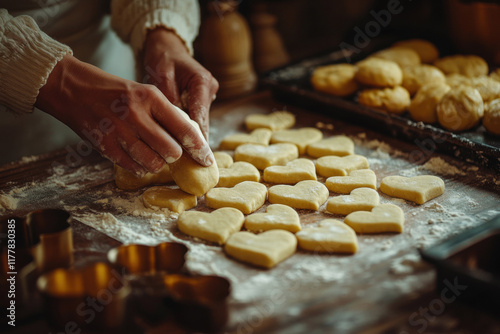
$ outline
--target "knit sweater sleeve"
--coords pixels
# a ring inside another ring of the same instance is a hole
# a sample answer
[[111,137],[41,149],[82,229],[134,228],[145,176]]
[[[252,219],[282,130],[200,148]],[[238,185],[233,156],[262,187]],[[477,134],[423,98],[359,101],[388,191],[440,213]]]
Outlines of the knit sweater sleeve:
[[197,0],[112,0],[111,6],[112,26],[122,40],[130,43],[137,56],[142,49],[146,37],[147,31],[161,26],[174,31],[183,41],[190,52],[193,53],[192,44],[198,32],[200,21],[199,7]]
[[15,17],[11,16],[5,9],[0,9],[0,105],[18,113],[32,112],[40,89],[46,82],[49,75],[59,60],[67,54],[72,54],[72,50],[67,46],[56,41],[40,30],[36,23],[31,17],[23,15]]

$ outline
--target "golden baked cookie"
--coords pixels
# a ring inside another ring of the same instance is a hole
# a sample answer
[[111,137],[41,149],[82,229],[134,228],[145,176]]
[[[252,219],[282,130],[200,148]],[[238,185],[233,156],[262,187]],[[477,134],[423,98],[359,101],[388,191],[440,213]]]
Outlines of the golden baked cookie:
[[444,83],[446,80],[444,74],[435,66],[424,64],[420,64],[422,65],[410,66],[403,68],[403,79],[402,86],[407,89],[412,96],[416,94],[416,93],[424,84],[432,82],[437,83],[435,82]]
[[373,89],[368,89],[361,91],[358,97],[358,102],[363,105],[392,113],[400,114],[407,110],[411,102],[410,95],[406,89],[400,86],[393,87],[395,88]]
[[421,121],[425,123],[433,123],[437,122],[437,113],[436,108],[443,96],[452,88],[444,82],[432,82],[426,84],[420,88],[414,98],[413,98],[409,107],[409,111],[412,118],[416,121]]
[[490,78],[494,79],[495,80],[500,82],[500,68],[499,68],[494,71],[490,73]]
[[469,85],[470,83],[470,78],[461,74],[455,73],[451,73],[453,74],[446,75],[446,83],[451,87],[455,87],[465,85]]
[[401,47],[390,47],[392,48],[385,49],[374,53],[371,57],[379,58],[388,60],[396,62],[401,68],[408,66],[413,66],[421,64],[420,58],[417,52],[409,48]]
[[454,55],[439,59],[434,62],[434,65],[438,67],[441,71],[447,75],[454,73],[461,74],[468,77],[475,77],[488,74],[488,65],[484,59],[478,56],[474,55]]
[[483,124],[487,131],[496,135],[500,135],[500,99],[496,99],[488,103],[485,107],[484,113]]
[[402,83],[403,75],[401,69],[395,62],[378,58],[369,58],[357,63],[358,70],[355,77],[358,82],[368,86],[383,87],[392,87],[400,85]]
[[450,90],[440,101],[437,107],[437,115],[439,123],[446,129],[452,131],[463,131],[472,128],[477,125],[482,117],[483,117],[484,109],[483,101],[480,94],[477,89],[469,86],[460,86]]
[[355,78],[357,67],[351,64],[335,64],[333,65],[322,66],[315,69],[311,77],[311,83],[316,90],[337,96],[349,96],[358,90],[358,84]]
[[484,102],[488,102],[500,98],[500,82],[498,82],[489,77],[485,76],[476,77],[471,79],[470,85],[478,90]]
[[420,39],[412,39],[408,40],[405,40],[397,42],[392,46],[399,47],[403,47],[411,49],[418,53],[422,63],[432,63],[439,58],[439,52],[436,46],[432,43],[426,40]]

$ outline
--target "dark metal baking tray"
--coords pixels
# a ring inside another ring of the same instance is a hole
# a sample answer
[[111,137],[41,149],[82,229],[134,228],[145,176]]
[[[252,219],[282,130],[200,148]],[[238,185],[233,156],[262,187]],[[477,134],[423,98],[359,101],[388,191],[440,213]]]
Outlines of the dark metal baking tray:
[[[488,134],[482,125],[465,132],[455,133],[445,130],[437,125],[426,124],[412,120],[408,113],[400,115],[390,114],[360,105],[356,101],[356,95],[345,98],[336,97],[314,90],[310,82],[311,73],[318,66],[346,62],[345,52],[340,50],[297,62],[265,73],[260,79],[261,83],[264,87],[269,88],[276,99],[296,105],[315,112],[319,112],[340,119],[352,122],[407,141],[413,142],[419,148],[410,154],[410,159],[417,164],[425,162],[433,153],[438,151],[475,164],[484,166],[500,171],[500,137]],[[368,53],[361,55],[349,55],[350,61],[355,62],[365,57]]]

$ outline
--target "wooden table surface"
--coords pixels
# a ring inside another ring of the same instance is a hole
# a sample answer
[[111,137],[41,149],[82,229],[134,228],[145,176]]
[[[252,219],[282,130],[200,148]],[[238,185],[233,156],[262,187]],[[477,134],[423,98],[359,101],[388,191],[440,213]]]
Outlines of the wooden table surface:
[[[231,318],[225,333],[320,333],[343,332],[430,333],[500,333],[500,319],[497,315],[475,309],[461,302],[451,303],[437,313],[429,313],[429,306],[441,295],[435,289],[435,273],[433,268],[419,260],[416,249],[427,247],[500,214],[500,176],[493,171],[431,152],[425,161],[415,164],[410,161],[411,152],[422,148],[351,124],[332,119],[313,110],[303,110],[272,99],[268,92],[260,92],[249,96],[214,104],[211,113],[210,145],[215,149],[222,138],[229,133],[244,132],[243,121],[247,114],[287,109],[297,116],[297,127],[311,126],[321,128],[326,136],[344,134],[355,140],[356,152],[367,157],[379,183],[384,176],[431,174],[443,177],[447,189],[443,196],[421,206],[381,195],[381,202],[398,204],[405,212],[405,231],[400,235],[359,235],[360,252],[354,256],[314,255],[300,252],[270,271],[254,269],[225,257],[218,247],[182,235],[169,219],[162,223],[168,233],[147,235],[154,241],[174,240],[184,242],[193,250],[207,250],[213,257],[213,266],[205,268],[193,257],[194,265],[188,268],[197,273],[216,273],[229,278],[233,285],[233,295],[230,299]],[[112,164],[94,153],[84,157],[78,166],[68,167],[68,151],[62,150],[0,167],[1,202],[4,206],[3,215],[23,215],[40,208],[64,208],[76,216],[72,223],[76,266],[106,259],[106,251],[143,232],[144,221],[137,221],[137,231],[126,232],[124,224],[120,231],[110,230],[84,218],[89,211],[96,216],[111,212],[122,222],[127,214],[112,205],[117,196],[132,201],[142,192],[128,193],[116,189],[113,181]],[[51,333],[42,316],[36,316],[19,321],[19,326],[8,333]],[[344,219],[340,216],[326,214],[323,207],[317,212],[299,210],[302,226],[313,225],[323,218]],[[208,211],[202,198],[196,209]],[[161,327],[146,332],[160,332],[166,328]],[[246,289],[254,289],[254,293],[244,295]],[[271,297],[273,292],[280,296],[275,299]]]

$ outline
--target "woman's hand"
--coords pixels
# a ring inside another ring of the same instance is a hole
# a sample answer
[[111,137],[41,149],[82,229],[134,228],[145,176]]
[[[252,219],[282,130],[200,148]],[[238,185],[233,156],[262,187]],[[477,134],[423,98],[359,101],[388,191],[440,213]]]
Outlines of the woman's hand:
[[155,85],[168,99],[172,103],[180,107],[185,107],[191,118],[199,124],[204,135],[208,140],[209,116],[209,109],[212,102],[218,89],[218,83],[209,72],[190,55],[186,47],[180,38],[173,32],[161,27],[149,32],[145,44],[143,57],[144,73],[144,82]]
[[198,163],[207,166],[213,163],[214,157],[205,139],[198,134],[196,129],[181,115],[158,88],[152,85],[138,83],[109,74],[91,65],[79,61],[71,55],[66,55],[55,67],[51,73],[46,84],[40,90],[36,104],[38,108],[52,115],[73,129],[81,138],[90,142],[96,150],[113,162],[140,175],[150,172],[158,172],[166,163],[172,163],[182,155],[182,145]]

